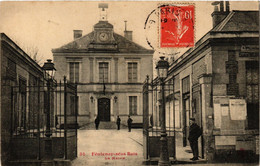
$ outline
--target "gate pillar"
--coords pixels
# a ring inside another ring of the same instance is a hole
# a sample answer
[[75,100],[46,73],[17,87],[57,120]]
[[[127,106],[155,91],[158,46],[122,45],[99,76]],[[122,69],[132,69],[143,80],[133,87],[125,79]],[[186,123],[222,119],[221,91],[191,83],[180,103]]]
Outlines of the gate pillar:
[[213,103],[212,80],[212,75],[206,74],[204,74],[199,77],[199,82],[201,86],[201,97],[202,101],[201,105],[202,111],[202,120],[203,136],[205,145],[204,148],[205,153],[206,151],[206,157],[205,155],[206,160],[211,161],[213,161],[212,160],[214,156],[214,149],[215,143],[213,133],[214,122],[213,117]]

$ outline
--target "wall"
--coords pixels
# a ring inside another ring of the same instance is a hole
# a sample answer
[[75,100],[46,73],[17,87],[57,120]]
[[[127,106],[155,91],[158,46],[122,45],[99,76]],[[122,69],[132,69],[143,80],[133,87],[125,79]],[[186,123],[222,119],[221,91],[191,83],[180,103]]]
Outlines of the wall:
[[[236,113],[242,117],[243,113],[247,114],[248,111],[246,107],[247,103],[246,76],[246,68],[245,61],[259,61],[258,56],[253,56],[259,54],[257,49],[251,49],[252,48],[257,48],[256,44],[259,43],[253,37],[251,40],[248,38],[241,38],[227,44],[222,44],[220,43],[216,44],[212,47],[213,69],[213,95],[214,117],[215,151],[215,160],[234,161],[253,162],[256,153],[257,139],[256,134],[257,136],[260,130],[248,130],[248,116],[244,114],[244,118],[236,119],[232,118],[231,106],[230,101],[235,100],[245,102],[244,112]],[[249,50],[244,51],[241,47],[245,46],[249,48]],[[241,54],[246,53],[246,56]],[[231,84],[232,88],[229,87]]]

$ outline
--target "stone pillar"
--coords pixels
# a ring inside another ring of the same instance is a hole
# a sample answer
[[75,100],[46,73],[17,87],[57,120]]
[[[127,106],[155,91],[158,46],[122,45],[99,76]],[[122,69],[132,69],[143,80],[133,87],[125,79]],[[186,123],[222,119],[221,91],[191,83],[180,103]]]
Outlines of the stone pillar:
[[91,83],[94,82],[94,63],[93,65],[94,58],[89,58],[89,67],[90,71],[89,69],[90,72],[89,79]]
[[199,76],[199,82],[201,86],[201,100],[202,98],[201,107],[202,119],[203,135],[204,145],[205,159],[210,162],[213,160],[214,156],[215,143],[213,133],[214,124],[213,117],[213,103],[212,81],[212,75],[206,74],[202,74],[204,75]]
[[114,72],[115,70],[114,75],[115,73],[114,78],[114,82],[118,82],[118,58],[114,58],[114,69],[115,67]]

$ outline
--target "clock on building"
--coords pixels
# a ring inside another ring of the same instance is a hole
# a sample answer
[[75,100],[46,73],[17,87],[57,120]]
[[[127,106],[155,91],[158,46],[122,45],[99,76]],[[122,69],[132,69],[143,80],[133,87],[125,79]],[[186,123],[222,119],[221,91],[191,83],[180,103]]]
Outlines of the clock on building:
[[102,31],[99,35],[100,42],[101,41],[107,41],[109,37],[107,33],[103,32]]

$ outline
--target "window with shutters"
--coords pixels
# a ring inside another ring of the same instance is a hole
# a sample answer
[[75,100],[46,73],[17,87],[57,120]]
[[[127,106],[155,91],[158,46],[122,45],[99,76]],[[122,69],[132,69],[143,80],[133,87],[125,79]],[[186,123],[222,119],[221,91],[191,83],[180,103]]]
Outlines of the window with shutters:
[[70,62],[69,65],[69,79],[70,81],[76,83],[74,82],[79,82],[79,62]]
[[129,62],[128,65],[128,82],[137,82],[138,81],[137,77],[138,79],[137,66],[137,62]]
[[99,82],[103,83],[103,82],[107,83],[108,81],[108,77],[109,63],[107,62],[100,62],[99,65]]
[[137,115],[137,96],[129,96],[129,115]]

